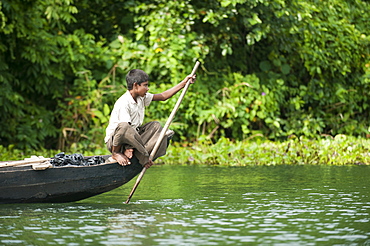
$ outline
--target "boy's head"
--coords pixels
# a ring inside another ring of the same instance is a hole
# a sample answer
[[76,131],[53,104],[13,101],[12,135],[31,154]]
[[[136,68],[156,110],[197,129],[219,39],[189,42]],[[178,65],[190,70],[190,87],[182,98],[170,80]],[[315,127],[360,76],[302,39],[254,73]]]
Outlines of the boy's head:
[[134,83],[136,83],[139,85],[144,82],[149,81],[149,76],[143,71],[139,69],[134,69],[130,71],[129,71],[127,75],[126,74],[127,89],[132,91]]

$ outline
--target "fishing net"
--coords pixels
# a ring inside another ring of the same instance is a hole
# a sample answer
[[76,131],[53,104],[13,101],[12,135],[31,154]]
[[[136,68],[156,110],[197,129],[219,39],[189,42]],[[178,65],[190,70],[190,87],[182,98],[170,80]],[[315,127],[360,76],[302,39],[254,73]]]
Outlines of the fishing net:
[[95,156],[86,158],[81,154],[75,154],[67,155],[63,152],[56,154],[55,157],[50,160],[50,163],[54,166],[64,166],[68,165],[81,166],[88,166],[100,164],[105,162],[104,158],[101,156]]

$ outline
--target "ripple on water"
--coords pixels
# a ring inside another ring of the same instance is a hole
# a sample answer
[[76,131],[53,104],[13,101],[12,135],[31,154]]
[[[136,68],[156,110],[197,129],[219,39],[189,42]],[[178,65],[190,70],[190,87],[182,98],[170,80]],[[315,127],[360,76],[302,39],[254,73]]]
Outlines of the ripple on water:
[[0,236],[0,245],[42,245],[51,244],[74,245],[242,245],[250,244],[279,245],[365,245],[370,243],[370,200],[368,191],[370,185],[368,169],[347,168],[293,167],[276,167],[264,168],[254,167],[232,168],[220,168],[170,167],[151,170],[151,176],[142,181],[145,188],[139,190],[130,204],[123,204],[122,194],[128,194],[131,186],[117,189],[109,193],[76,203],[62,204],[44,204],[3,206],[0,210],[0,225],[2,229]]

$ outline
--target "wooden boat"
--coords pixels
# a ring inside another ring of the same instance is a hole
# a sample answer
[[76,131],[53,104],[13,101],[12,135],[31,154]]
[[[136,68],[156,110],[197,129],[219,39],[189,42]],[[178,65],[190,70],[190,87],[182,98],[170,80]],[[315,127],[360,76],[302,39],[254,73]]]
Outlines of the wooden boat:
[[[87,166],[53,166],[49,165],[45,167],[41,162],[20,166],[12,166],[11,163],[0,162],[0,203],[61,203],[77,201],[103,193],[114,189],[128,182],[141,172],[143,168],[135,157],[131,159],[131,165],[126,166],[122,166],[115,162],[105,163]],[[106,160],[111,156],[101,156]]]

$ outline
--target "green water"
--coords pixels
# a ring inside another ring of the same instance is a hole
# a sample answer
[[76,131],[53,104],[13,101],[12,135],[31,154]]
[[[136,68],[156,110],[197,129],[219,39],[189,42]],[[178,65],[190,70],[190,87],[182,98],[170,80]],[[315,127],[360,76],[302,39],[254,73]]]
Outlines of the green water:
[[135,181],[113,191],[75,203],[61,204],[22,204],[0,205],[0,245],[7,245],[370,245],[370,167],[364,166],[344,167],[308,166],[236,167],[154,166],[148,170],[129,205],[124,203]]

